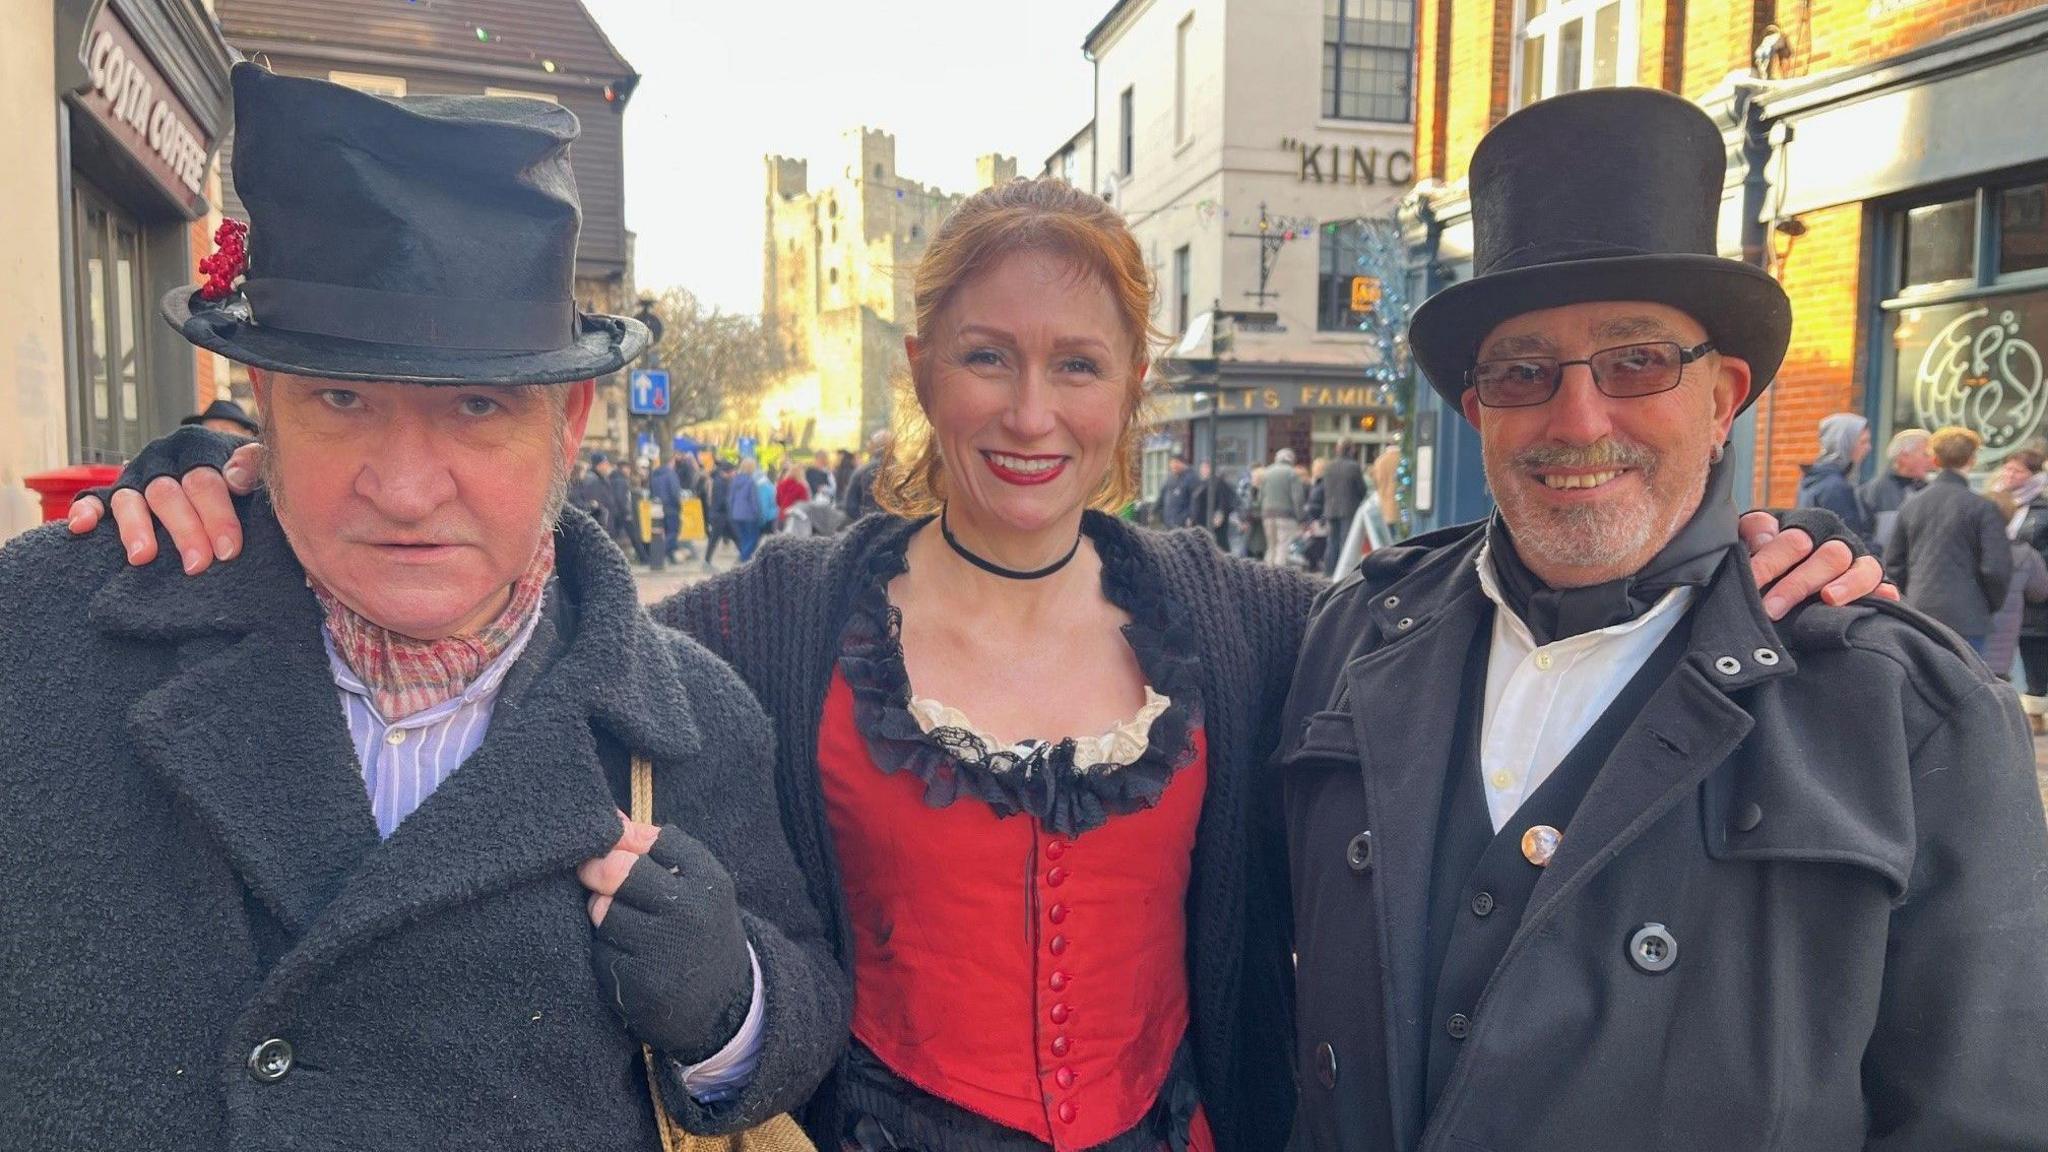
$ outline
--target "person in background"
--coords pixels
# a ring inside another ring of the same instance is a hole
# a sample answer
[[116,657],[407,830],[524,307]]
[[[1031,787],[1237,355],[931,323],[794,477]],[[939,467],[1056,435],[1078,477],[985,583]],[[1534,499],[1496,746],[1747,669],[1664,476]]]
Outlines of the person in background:
[[682,478],[685,457],[678,453],[669,465],[656,467],[651,476],[649,486],[649,499],[662,509],[661,539],[654,545],[653,552],[657,567],[676,561],[676,553],[681,544],[682,514],[683,499],[688,489]]
[[1335,572],[1347,534],[1357,509],[1367,494],[1366,478],[1358,459],[1359,444],[1345,441],[1327,463],[1324,474],[1323,518],[1329,543],[1321,570],[1327,575]]
[[1295,468],[1295,455],[1291,448],[1282,447],[1274,455],[1272,465],[1266,469],[1259,483],[1259,511],[1264,533],[1264,558],[1269,565],[1285,566],[1294,539],[1299,534],[1307,496],[1307,484]]
[[765,521],[772,521],[774,514],[772,500],[763,500],[762,481],[756,457],[746,456],[740,460],[737,473],[730,480],[727,508],[731,528],[738,548],[740,563],[744,564],[751,559],[758,544]]
[[1237,518],[1234,555],[1262,560],[1265,554],[1263,517],[1259,514],[1265,466],[1254,465],[1241,474],[1236,482]]
[[1893,434],[1886,448],[1886,468],[1878,475],[1858,488],[1857,494],[1865,511],[1871,518],[1876,550],[1881,551],[1888,542],[1899,511],[1907,499],[1924,488],[1928,475],[1935,469],[1935,462],[1927,447],[1929,431],[1919,428],[1905,428]]
[[[1993,616],[1984,654],[1985,663],[1998,676],[2010,679],[2015,667],[2017,647],[2025,610],[2037,604],[2048,604],[2048,564],[2029,540],[2013,538],[2009,546],[2013,564],[2013,573],[2002,604]],[[2011,492],[1993,491],[1986,495],[2007,525],[2009,537],[2017,535],[2025,520],[2022,506]],[[2023,673],[2017,682],[2024,685],[2025,678]]]
[[1304,531],[1296,538],[1303,570],[1313,573],[1326,573],[1324,558],[1329,549],[1329,525],[1325,517],[1327,459],[1317,458],[1310,463],[1308,470],[1308,494],[1303,509],[1302,523]]
[[570,495],[571,503],[592,517],[608,535],[616,539],[616,517],[613,511],[612,495],[608,477],[611,467],[608,456],[600,451],[591,455],[587,469],[579,461],[578,474]]
[[887,455],[891,442],[891,434],[886,428],[872,433],[867,446],[867,459],[853,473],[841,494],[842,510],[850,524],[877,510],[872,494],[875,474]]
[[858,462],[853,452],[841,448],[837,454],[837,461],[833,470],[834,479],[833,490],[842,507],[853,475],[857,469]]
[[810,464],[803,470],[803,479],[807,487],[807,498],[820,495],[836,499],[837,493],[835,474],[832,469],[830,456],[825,450],[819,449],[813,453]]
[[1398,538],[1402,517],[1399,487],[1399,473],[1403,450],[1396,444],[1387,446],[1373,462],[1372,471],[1375,498],[1379,501],[1381,517],[1391,533]]
[[812,490],[805,480],[805,473],[794,457],[785,458],[774,493],[777,526],[786,525],[791,508],[809,499]]
[[598,453],[592,457],[592,469],[597,481],[595,486],[605,512],[603,521],[613,539],[628,556],[634,555],[633,540],[633,522],[630,482],[623,472],[606,453]]
[[1868,423],[1864,417],[1851,413],[1839,413],[1822,418],[1818,435],[1823,453],[1815,462],[1803,468],[1795,503],[1797,508],[1824,508],[1836,514],[1865,540],[1875,546],[1875,524],[1857,494],[1854,476],[1872,446]]
[[1190,505],[1196,478],[1191,474],[1186,460],[1176,453],[1168,462],[1169,475],[1161,486],[1155,505],[1156,525],[1163,530],[1172,530],[1187,526],[1190,522]]
[[712,469],[702,481],[701,494],[704,503],[707,535],[704,556],[704,568],[710,572],[716,548],[721,541],[730,542],[738,549],[739,538],[735,530],[731,510],[732,491],[735,467],[731,461],[721,458],[714,460]]
[[258,438],[261,431],[260,426],[236,401],[224,399],[216,399],[204,410],[181,419],[180,425],[196,425],[242,439]]
[[1237,507],[1234,485],[1224,477],[1215,474],[1213,462],[1204,460],[1199,468],[1199,481],[1190,502],[1190,523],[1211,533],[1220,551],[1231,552],[1231,523]]
[[1945,427],[1930,435],[1929,447],[1940,467],[1925,490],[1903,505],[1885,555],[1886,570],[1907,603],[1953,629],[1982,655],[1994,611],[2003,604],[2013,568],[2005,521],[1991,502],[1971,490],[1968,478],[1982,440],[1976,432],[1962,427]]

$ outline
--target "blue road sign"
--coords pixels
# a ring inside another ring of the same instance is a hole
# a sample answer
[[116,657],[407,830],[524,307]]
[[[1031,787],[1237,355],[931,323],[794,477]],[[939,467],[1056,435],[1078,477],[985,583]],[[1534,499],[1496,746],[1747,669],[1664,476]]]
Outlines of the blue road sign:
[[633,371],[630,376],[630,413],[636,415],[666,415],[669,410],[669,373],[665,370],[643,369]]

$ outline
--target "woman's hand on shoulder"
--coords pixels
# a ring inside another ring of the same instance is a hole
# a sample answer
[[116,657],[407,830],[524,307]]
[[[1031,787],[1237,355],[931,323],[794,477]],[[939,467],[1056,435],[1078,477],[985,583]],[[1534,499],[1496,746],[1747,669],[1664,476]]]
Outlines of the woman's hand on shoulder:
[[[234,496],[251,494],[261,486],[262,445],[251,442],[235,450],[223,470],[204,465],[184,472],[182,476],[158,475],[139,487],[118,487],[110,497],[112,514],[130,564],[141,567],[156,560],[158,552],[156,527],[159,522],[170,535],[187,576],[201,573],[217,560],[227,561],[240,553],[243,533],[232,500]],[[90,533],[100,525],[108,510],[98,495],[86,494],[74,501],[68,514],[68,528],[75,535]]]

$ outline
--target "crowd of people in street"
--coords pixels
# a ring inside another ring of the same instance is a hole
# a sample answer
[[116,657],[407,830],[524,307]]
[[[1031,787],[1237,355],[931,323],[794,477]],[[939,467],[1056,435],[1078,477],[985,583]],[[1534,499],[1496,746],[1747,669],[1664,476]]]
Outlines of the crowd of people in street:
[[1949,627],[1975,650],[1990,668],[2022,690],[2021,704],[2035,733],[2048,732],[2048,442],[2034,440],[2020,444],[1988,472],[1980,468],[1981,435],[1968,427],[1903,428],[1892,435],[1877,473],[1859,485],[1854,478],[1872,450],[1867,421],[1860,415],[1838,412],[1820,422],[1821,455],[1803,470],[1796,504],[1833,511],[1880,556],[1905,602]]
[[1168,473],[1148,509],[1147,523],[1165,529],[1200,527],[1210,533],[1220,551],[1335,578],[1347,573],[1372,549],[1395,541],[1402,521],[1395,478],[1401,452],[1397,445],[1385,446],[1368,465],[1361,462],[1362,444],[1346,441],[1304,466],[1291,446],[1275,450],[1271,463],[1231,473],[1218,472],[1213,461],[1204,460],[1195,471],[1178,454],[1168,461]]
[[568,502],[591,516],[634,562],[656,572],[688,560],[711,572],[720,544],[728,544],[742,563],[750,560],[764,535],[831,535],[874,509],[871,496],[873,470],[888,441],[886,431],[872,436],[864,462],[849,451],[785,452],[776,478],[771,481],[758,456],[751,453],[676,451],[666,462],[615,461],[608,452],[592,452],[574,462],[568,486]]

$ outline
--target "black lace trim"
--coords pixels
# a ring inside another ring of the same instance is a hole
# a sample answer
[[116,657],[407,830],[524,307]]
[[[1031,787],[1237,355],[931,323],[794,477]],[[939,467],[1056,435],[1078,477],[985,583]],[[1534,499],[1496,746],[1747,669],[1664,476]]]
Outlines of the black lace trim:
[[[896,1076],[879,1058],[857,1041],[849,1045],[840,1092],[843,1148],[860,1152],[1041,1152],[1049,1146],[1030,1135],[1003,1125],[939,1098]],[[1149,1111],[1132,1128],[1084,1152],[1187,1152],[1200,1095],[1190,1048],[1184,1041]]]
[[907,568],[906,549],[915,524],[884,541],[867,559],[867,580],[841,637],[839,667],[853,692],[856,721],[878,766],[885,772],[909,771],[925,783],[924,802],[932,808],[947,807],[964,794],[982,800],[1001,818],[1028,812],[1057,834],[1071,837],[1106,823],[1111,817],[1154,807],[1175,773],[1193,759],[1193,734],[1201,722],[1198,649],[1185,611],[1146,576],[1142,559],[1124,533],[1135,531],[1090,511],[1082,523],[1102,560],[1104,595],[1132,619],[1122,631],[1150,685],[1172,703],[1151,725],[1146,752],[1133,764],[1076,769],[1074,740],[1035,744],[1027,755],[990,747],[973,732],[947,727],[926,733],[909,710],[911,692],[900,644],[900,615],[887,600],[887,585]]

